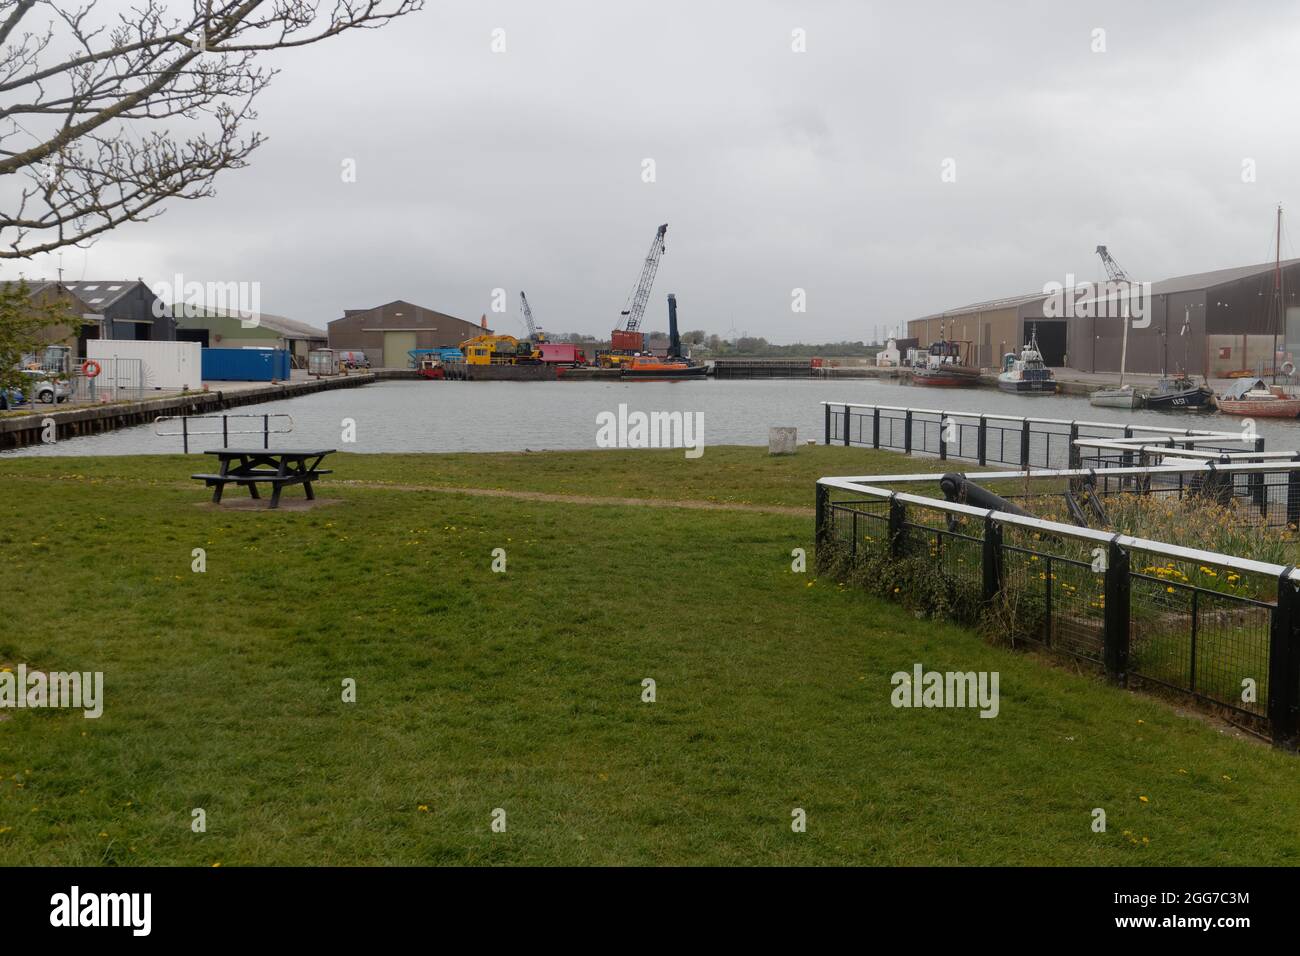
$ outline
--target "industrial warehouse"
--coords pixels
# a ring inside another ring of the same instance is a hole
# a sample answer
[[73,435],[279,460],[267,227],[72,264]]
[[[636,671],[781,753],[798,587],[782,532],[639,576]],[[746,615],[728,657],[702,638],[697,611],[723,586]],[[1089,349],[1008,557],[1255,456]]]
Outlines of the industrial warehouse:
[[[1300,352],[1300,258],[1178,276],[1142,285],[1142,307],[1129,324],[1126,366],[1128,372],[1162,374],[1179,371],[1216,378],[1259,369],[1267,370]],[[925,345],[945,338],[972,343],[972,362],[983,368],[996,367],[1004,354],[1017,350],[1035,335],[1045,364],[1084,372],[1119,373],[1123,354],[1124,322],[1113,303],[1089,285],[1066,283],[1065,308],[1049,283],[1042,292],[979,302],[908,321],[908,336]],[[1276,303],[1279,293],[1285,308],[1285,322],[1279,321]],[[1275,335],[1277,352],[1285,353],[1279,361],[1274,354]]]

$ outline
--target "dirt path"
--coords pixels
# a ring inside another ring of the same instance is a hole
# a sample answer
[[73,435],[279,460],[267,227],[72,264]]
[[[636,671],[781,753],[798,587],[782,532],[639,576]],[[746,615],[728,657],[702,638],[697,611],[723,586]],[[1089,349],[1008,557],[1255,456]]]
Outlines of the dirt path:
[[553,503],[591,505],[601,506],[679,508],[701,510],[734,511],[753,513],[810,517],[814,515],[814,508],[789,506],[706,501],[697,499],[669,499],[614,497],[550,493],[522,490],[497,489],[434,485],[425,485],[344,480],[331,483],[337,485],[370,489],[424,492],[505,498]]
[[[360,480],[336,480],[317,484],[317,489],[326,490],[332,487],[352,487],[362,489],[453,494],[566,504],[598,506],[674,508],[697,510],[720,511],[804,517],[814,517],[814,508],[807,507],[707,501],[698,499],[661,499],[562,494],[520,490],[381,482]],[[145,478],[111,476],[84,480],[88,484],[165,484],[178,488],[197,488],[194,483],[162,481]],[[4,480],[41,481],[59,480],[46,475],[0,475]],[[284,498],[286,505],[291,498]]]

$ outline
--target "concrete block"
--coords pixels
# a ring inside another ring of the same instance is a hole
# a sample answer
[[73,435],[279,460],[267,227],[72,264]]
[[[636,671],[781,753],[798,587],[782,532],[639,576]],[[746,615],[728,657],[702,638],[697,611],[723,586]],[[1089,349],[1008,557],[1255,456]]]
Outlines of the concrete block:
[[769,427],[769,455],[791,455],[797,452],[797,429],[793,427],[782,427]]

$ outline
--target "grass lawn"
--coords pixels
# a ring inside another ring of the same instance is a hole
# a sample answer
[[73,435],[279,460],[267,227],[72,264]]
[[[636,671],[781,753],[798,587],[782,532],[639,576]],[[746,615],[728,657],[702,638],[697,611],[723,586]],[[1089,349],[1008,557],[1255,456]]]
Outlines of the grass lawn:
[[[974,634],[790,569],[791,548],[811,546],[812,518],[793,514],[527,500],[380,487],[380,483],[811,507],[816,476],[923,470],[920,461],[859,449],[803,448],[794,459],[769,459],[762,448],[711,448],[697,461],[669,451],[338,457],[320,495],[341,501],[309,512],[214,512],[190,474],[200,458],[0,459],[0,562],[4,612],[0,665],[104,672],[106,704],[98,721],[67,711],[0,711],[0,861],[10,864],[1089,864],[1300,864],[1300,762],[1159,702],[985,643]],[[892,708],[890,676],[919,662],[928,670],[1000,671],[1001,714]],[[507,549],[507,573],[492,573],[492,549]],[[793,808],[807,810],[807,833],[790,831]],[[194,547],[206,549],[207,573],[190,571]],[[206,810],[207,833],[191,832],[192,809]],[[357,703],[341,702],[343,679],[356,679]],[[657,702],[641,702],[645,677],[657,681]],[[494,808],[506,809],[506,833],[490,830]],[[1107,811],[1106,833],[1090,828],[1096,807]]]

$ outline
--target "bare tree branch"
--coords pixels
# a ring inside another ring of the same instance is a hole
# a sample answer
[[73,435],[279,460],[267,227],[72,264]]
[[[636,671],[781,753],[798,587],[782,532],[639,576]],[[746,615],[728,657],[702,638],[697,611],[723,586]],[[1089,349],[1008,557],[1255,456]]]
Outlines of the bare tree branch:
[[[264,137],[249,128],[257,116],[252,103],[278,71],[260,66],[258,56],[268,51],[305,46],[357,29],[372,29],[423,7],[423,0],[336,0],[327,14],[315,0],[189,0],[183,4],[144,0],[130,11],[98,20],[95,0],[0,0],[0,258],[24,258],[65,246],[85,243],[127,221],[144,221],[160,214],[167,199],[198,199],[213,195],[213,179],[223,170],[242,168]],[[180,16],[170,8],[186,7]]]

